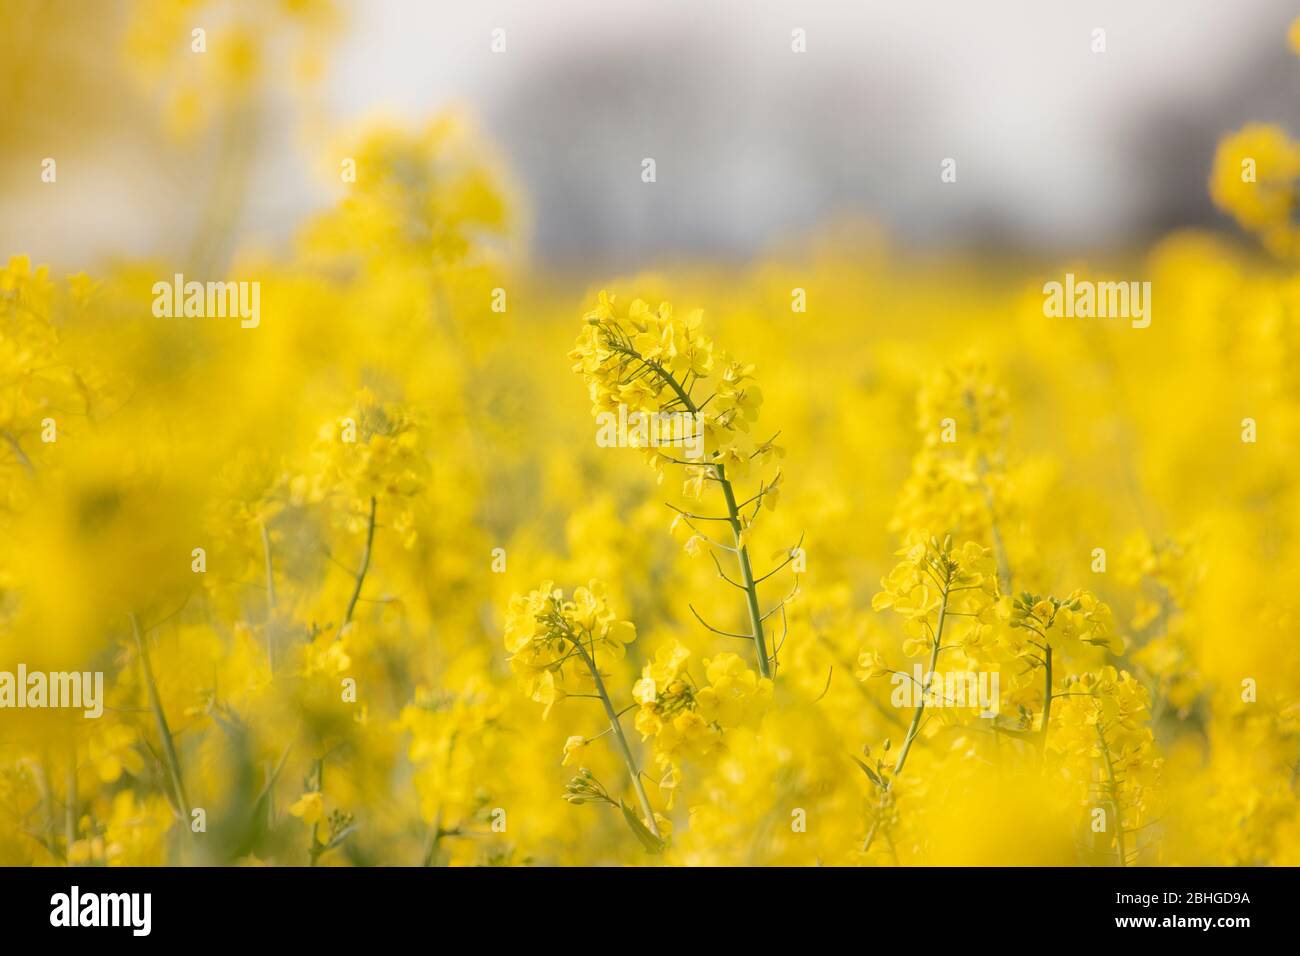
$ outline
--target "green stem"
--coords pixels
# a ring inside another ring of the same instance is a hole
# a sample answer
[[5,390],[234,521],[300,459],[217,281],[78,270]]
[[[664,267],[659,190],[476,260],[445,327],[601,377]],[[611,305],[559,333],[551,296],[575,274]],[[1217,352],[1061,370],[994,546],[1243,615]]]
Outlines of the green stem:
[[31,460],[23,450],[20,443],[17,438],[5,431],[2,436],[10,447],[14,454],[16,459],[30,476],[35,474],[35,467]]
[[156,684],[152,668],[146,640],[141,630],[137,615],[133,612],[129,615],[140,659],[151,708],[162,744],[167,767],[184,827],[188,830],[190,823],[190,808],[184,785],[180,762]]
[[45,813],[45,822],[44,831],[46,848],[57,857],[56,840],[57,826],[55,812],[55,799],[50,771],[50,755],[48,749],[44,749],[38,766],[39,772],[37,781],[41,791],[42,801]]
[[895,778],[902,771],[913,742],[918,733],[921,720],[925,707],[925,699],[932,684],[940,650],[949,593],[948,586],[949,582],[945,584],[938,617],[925,685],[922,691],[920,700],[915,710],[904,742],[894,769]]
[[[261,536],[263,545],[267,594],[267,607],[266,630],[268,672],[273,678],[275,666],[275,649],[276,645],[275,624],[276,595],[273,571],[272,550],[267,524],[264,520],[261,524]],[[274,771],[272,763],[268,762],[264,765],[267,776],[266,795],[267,824],[268,830],[274,827],[275,821]]]
[[70,740],[68,763],[66,774],[66,796],[64,817],[65,845],[65,859],[70,861],[72,848],[76,840],[77,812],[77,768],[75,740]]
[[742,543],[742,525],[732,485],[725,475],[725,468],[719,464],[714,466],[722,489],[736,546],[742,583],[744,588],[760,675],[766,678],[772,678],[771,665],[767,650],[757,589],[746,544]]
[[[319,822],[313,823],[310,837],[311,843],[309,850],[309,867],[316,867],[320,856],[324,851],[324,845],[318,840]],[[316,785],[316,790],[311,792],[321,793],[323,798],[323,771],[324,761],[321,757],[315,761],[313,767]]]
[[[728,520],[733,533],[748,608],[760,676],[772,678],[771,663],[768,657],[756,584],[753,575],[747,547],[741,543],[743,527],[741,523],[739,510],[731,483],[725,476],[725,468],[720,464],[711,464],[723,492],[728,512]],[[674,393],[677,399],[689,414],[697,417],[700,413],[699,408],[682,385],[672,374],[656,361],[644,357],[634,350],[611,342],[609,347],[614,351],[636,359],[654,372]]]
[[[443,825],[445,805],[440,803],[426,841],[426,847],[423,855],[422,866],[427,867],[432,866],[437,858],[444,833]],[[452,770],[454,754],[459,737],[458,732],[454,731],[449,736],[444,769],[449,776]]]
[[360,565],[355,577],[355,585],[346,610],[343,626],[347,625],[352,619],[370,565],[376,522],[376,498],[372,494],[370,501],[366,540]]
[[993,541],[1000,587],[1003,594],[1011,594],[1012,573],[997,518],[995,504],[991,490],[984,479],[989,469],[984,457],[980,455],[977,461],[977,471],[979,483],[989,514],[991,536]]
[[574,637],[573,643],[589,669],[610,723],[610,727],[618,743],[648,827],[655,837],[661,837],[653,810],[643,785],[640,773],[620,723],[620,717],[613,706],[594,660],[580,640]]
[[268,529],[265,522],[261,522],[261,535],[264,553],[264,560],[267,595],[267,620],[266,618],[268,667],[271,673],[274,674],[275,658],[275,623],[276,595],[273,570],[272,549]]
[[[914,712],[903,744],[893,770],[893,776],[897,777],[901,773],[913,743],[919,733],[920,725],[925,707],[925,699],[932,684],[941,646],[941,639],[945,621],[951,580],[951,572],[947,572],[948,579],[945,583],[929,662],[929,666],[925,684],[921,691],[921,697]],[[869,851],[879,830],[880,813],[883,813],[888,797],[889,780],[885,780],[880,792],[880,798],[877,819],[873,823],[862,845],[862,853]]]
[[1120,867],[1127,867],[1126,851],[1122,818],[1122,812],[1119,799],[1117,782],[1115,778],[1113,764],[1102,728],[1099,722],[1096,727],[1101,752],[1104,758],[1107,775],[1107,784],[1115,816],[1118,863]]
[[440,806],[436,812],[435,817],[426,838],[426,842],[422,857],[421,867],[431,867],[437,858],[443,834],[443,825],[444,809]]
[[1045,669],[1045,699],[1042,720],[1040,745],[1042,752],[1045,752],[1051,713],[1053,678],[1053,659],[1051,646],[1045,641],[1045,655],[1044,659]]
[[[883,813],[891,783],[901,774],[914,741],[919,733],[928,695],[934,681],[938,658],[942,648],[942,637],[948,613],[949,598],[953,590],[953,581],[958,569],[949,556],[950,537],[945,542],[938,562],[931,564],[931,568],[941,570],[942,580],[937,573],[933,579],[942,586],[942,592],[936,624],[932,634],[932,645],[927,674],[903,744],[892,772],[892,778],[882,778],[880,789],[880,806]],[[862,853],[869,851],[879,826],[879,819],[873,824],[862,846]],[[961,616],[975,616],[958,612],[952,612]],[[930,562],[928,555],[925,561]]]
[[[343,629],[351,622],[371,561],[376,523],[377,500],[373,494],[370,498],[366,539],[360,564],[355,576],[355,584],[346,609],[343,621],[336,637],[341,637]],[[312,825],[309,866],[315,867],[321,854],[326,851],[327,845],[318,840],[319,822]],[[317,786],[315,792],[323,794],[323,777],[324,757],[315,760],[314,769]]]
[[[992,493],[985,479],[990,469],[983,452],[977,454],[976,467],[979,486],[989,512],[990,528],[995,550],[999,581],[1003,594],[1011,594],[1012,574],[1003,540],[999,529],[995,504]],[[968,389],[964,394],[964,399],[971,418],[973,435],[980,435],[981,425],[974,397]]]

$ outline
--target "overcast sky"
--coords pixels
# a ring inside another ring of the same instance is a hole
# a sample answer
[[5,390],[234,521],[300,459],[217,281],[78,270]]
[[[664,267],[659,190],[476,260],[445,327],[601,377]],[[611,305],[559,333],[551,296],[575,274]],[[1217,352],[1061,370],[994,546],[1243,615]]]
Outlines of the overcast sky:
[[[473,3],[367,0],[352,4],[324,95],[330,117],[348,122],[378,111],[418,119],[453,101],[477,113],[530,195],[534,254],[553,263],[623,267],[678,254],[741,257],[844,213],[876,218],[904,242],[1086,251],[1107,244],[1143,240],[1174,225],[1216,221],[1204,191],[1216,137],[1251,120],[1282,120],[1300,135],[1300,61],[1285,49],[1285,26],[1300,10],[1297,0],[918,0],[856,3],[825,0],[477,0]],[[126,141],[100,151],[105,182],[129,181],[117,164],[142,169],[148,187],[94,204],[83,194],[53,216],[19,200],[11,205],[1,238],[81,257],[126,243],[137,251],[166,250],[185,218],[173,200],[159,216],[126,215],[129,207],[167,189],[151,182]],[[256,186],[241,224],[247,236],[280,242],[305,212],[329,199],[299,151],[302,142],[273,116],[257,162]],[[658,182],[649,187],[639,178],[643,157],[656,159]],[[958,183],[940,183],[940,161],[957,159]],[[791,52],[791,30],[806,30],[807,53]],[[506,53],[489,50],[494,28],[505,30]],[[1094,28],[1105,29],[1106,53],[1091,52]]]

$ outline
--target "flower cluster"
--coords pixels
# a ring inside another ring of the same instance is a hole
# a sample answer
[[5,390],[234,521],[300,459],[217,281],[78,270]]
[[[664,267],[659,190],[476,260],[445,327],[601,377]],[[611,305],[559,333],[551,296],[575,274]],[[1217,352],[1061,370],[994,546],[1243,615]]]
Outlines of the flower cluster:
[[416,541],[418,520],[413,501],[421,494],[431,474],[427,445],[427,426],[421,413],[409,406],[393,402],[380,402],[369,390],[362,390],[346,416],[320,426],[309,472],[294,476],[289,486],[292,499],[299,503],[330,502],[337,523],[351,534],[365,533],[372,518],[370,502],[381,498],[385,503],[384,524],[397,532],[408,548]]
[[[570,356],[574,371],[585,376],[594,414],[626,408],[629,412],[697,414],[704,434],[702,461],[723,466],[733,479],[746,477],[755,458],[760,465],[781,453],[775,445],[755,441],[750,433],[764,399],[755,378],[753,365],[731,359],[700,331],[703,314],[700,308],[678,315],[671,304],[663,301],[656,310],[641,299],[633,299],[623,311],[616,298],[601,290],[596,307],[584,314],[584,324]],[[698,497],[710,469],[696,462],[688,467],[690,497]],[[681,452],[650,450],[649,459],[662,479],[664,465],[683,459]],[[696,399],[697,390],[712,389],[706,398]]]
[[[755,575],[748,548],[755,520],[762,509],[774,510],[781,491],[781,472],[769,479],[759,476],[759,491],[740,502],[733,484],[785,455],[773,437],[756,443],[750,432],[764,398],[754,379],[754,365],[732,360],[699,331],[702,313],[697,309],[679,318],[667,301],[654,310],[642,299],[634,299],[623,312],[614,298],[602,290],[595,308],[589,311],[570,358],[587,383],[594,416],[624,407],[635,413],[689,415],[689,428],[703,432],[698,455],[687,460],[677,448],[649,448],[647,454],[661,481],[667,464],[685,465],[684,496],[691,500],[701,499],[707,482],[720,487],[726,513],[705,516],[677,507],[672,527],[690,530],[683,547],[693,556],[708,552],[721,578],[744,593],[750,625],[747,635],[728,632],[700,620],[711,631],[753,640],[760,677],[771,677],[776,667],[776,651],[768,643],[757,583],[794,560],[795,548],[780,553],[786,559],[768,574]],[[699,527],[711,521],[730,528],[733,544],[718,541]],[[717,551],[736,561],[739,581],[724,574]],[[797,576],[793,591],[771,611],[782,610],[798,590]],[[707,397],[696,398],[696,390],[708,390]]]
[[1122,866],[1137,862],[1142,829],[1153,815],[1153,790],[1157,786],[1163,761],[1155,754],[1154,736],[1149,724],[1149,692],[1129,673],[1108,665],[1100,670],[1072,676],[1062,682],[1059,702],[1053,714],[1048,746],[1061,759],[1060,772],[1075,787],[1081,803],[1091,808],[1102,808],[1107,825],[1090,827],[1097,851],[1112,855]]
[[[553,363],[573,342],[576,287],[509,255],[507,194],[468,125],[453,117],[315,147],[341,197],[272,254],[234,248],[248,142],[242,123],[267,50],[300,51],[334,3],[231,4],[230,32],[213,22],[206,59],[185,53],[192,0],[140,0],[161,104],[201,96],[217,153],[192,255],[217,280],[230,256],[263,285],[265,313],[257,330],[150,315],[149,286],[190,262],[115,260],[96,277],[58,278],[18,256],[0,268],[0,688],[8,702],[15,669],[103,674],[102,716],[49,707],[0,707],[0,865],[831,865],[1068,864],[1289,865],[1299,864],[1300,623],[1300,282],[1285,263],[1205,232],[1169,236],[1132,270],[1161,290],[1152,330],[1044,319],[1038,273],[1025,279],[908,260],[850,232],[754,268],[697,264],[686,287],[711,314],[601,294],[570,353],[596,411],[699,414],[703,454],[646,447],[668,493],[647,497],[648,471],[591,439],[590,420],[559,395]],[[1211,190],[1265,248],[1293,256],[1300,151],[1278,128],[1249,128],[1224,140]],[[54,16],[34,36],[1,4],[0,61],[42,68],[42,36],[73,37],[85,24]],[[9,142],[25,138],[93,72],[6,105]],[[781,477],[777,415],[801,476]],[[785,313],[791,289],[807,294],[808,313]],[[796,589],[781,600],[773,576],[789,568]]]
[[756,721],[772,698],[772,680],[757,676],[736,654],[728,653],[704,660],[705,684],[696,684],[685,667],[691,652],[682,643],[674,641],[660,647],[633,688],[633,697],[639,706],[634,724],[644,739],[654,738],[654,757],[664,776],[659,786],[671,794],[680,786],[683,762],[707,762],[717,757],[722,750],[725,730]]
[[1156,540],[1144,533],[1136,533],[1126,542],[1118,570],[1126,584],[1139,590],[1130,626],[1135,632],[1142,633],[1157,625],[1177,610],[1187,608],[1197,587],[1205,573],[1204,563],[1192,542],[1184,537]]
[[1215,156],[1209,182],[1210,195],[1216,205],[1232,215],[1242,228],[1257,235],[1269,252],[1281,257],[1292,257],[1300,252],[1300,231],[1293,221],[1297,183],[1300,179],[1300,144],[1289,138],[1279,126],[1253,122],[1220,141]]
[[917,426],[923,444],[913,460],[911,474],[901,490],[890,529],[905,534],[916,528],[946,527],[959,536],[993,544],[1004,590],[1010,582],[1006,540],[1012,503],[1003,445],[1009,425],[1007,393],[979,355],[971,354],[931,375],[923,384],[917,398]]
[[[945,635],[950,643],[964,645],[978,641],[981,634],[982,621],[998,599],[996,573],[991,550],[971,541],[956,549],[950,535],[941,542],[937,537],[921,533],[916,542],[896,553],[902,559],[880,583],[881,590],[872,598],[872,608],[877,611],[889,609],[904,617],[904,654],[909,657],[938,651]],[[863,660],[862,666],[872,668],[871,660]]]
[[1040,597],[1025,591],[1013,599],[1009,621],[1011,627],[1030,632],[1055,650],[1070,648],[1076,642],[1102,648],[1114,648],[1112,613],[1108,606],[1098,600],[1095,595],[1085,590],[1075,590],[1067,598]]
[[506,612],[504,637],[512,668],[520,678],[529,697],[545,706],[544,717],[565,693],[566,682],[589,682],[593,672],[588,660],[596,664],[608,657],[622,658],[626,645],[635,639],[635,627],[631,622],[618,620],[607,604],[604,586],[594,579],[588,586],[575,589],[571,598],[566,599],[562,591],[548,581],[525,595],[517,594],[511,598]]
[[[0,384],[0,469],[14,464],[21,475],[33,475],[56,437],[60,421],[65,428],[92,412],[99,395],[93,370],[72,361],[59,332],[61,305],[74,309],[92,294],[90,279],[76,275],[64,286],[51,280],[47,267],[33,270],[27,256],[16,256],[0,267]],[[5,494],[18,495],[20,484],[0,483],[0,504],[4,503]]]
[[467,121],[446,113],[416,131],[389,124],[375,125],[359,143],[349,147],[348,194],[340,205],[317,218],[306,230],[302,242],[311,255],[330,261],[358,258],[382,270],[458,264],[487,241],[499,237],[507,230],[508,214],[500,186]]

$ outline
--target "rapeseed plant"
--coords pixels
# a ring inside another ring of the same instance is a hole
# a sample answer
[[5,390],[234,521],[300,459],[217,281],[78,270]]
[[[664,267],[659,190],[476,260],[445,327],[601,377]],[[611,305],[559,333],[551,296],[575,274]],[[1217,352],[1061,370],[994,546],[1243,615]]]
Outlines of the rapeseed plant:
[[[692,533],[684,546],[691,555],[707,552],[717,565],[719,577],[744,593],[750,631],[742,635],[711,626],[692,607],[692,612],[711,632],[752,640],[760,676],[770,679],[774,675],[779,645],[769,646],[768,618],[785,607],[785,600],[766,612],[761,609],[758,584],[795,559],[797,546],[772,570],[756,576],[747,542],[761,509],[775,509],[780,494],[781,471],[765,479],[761,470],[785,456],[783,448],[775,444],[777,435],[759,441],[750,433],[764,399],[752,364],[732,359],[699,331],[703,312],[697,309],[678,317],[668,302],[653,310],[644,300],[634,299],[623,313],[612,296],[602,290],[597,306],[584,315],[584,325],[570,357],[588,385],[594,415],[625,409],[643,415],[684,414],[702,431],[703,445],[695,460],[682,457],[682,450],[647,449],[646,455],[661,482],[667,466],[680,465],[685,469],[684,496],[699,501],[708,482],[718,485],[726,509],[723,516],[702,515],[677,507],[674,527],[683,523]],[[752,476],[758,478],[758,491],[739,502],[733,482]],[[702,528],[705,523],[725,525],[731,534],[731,544],[718,541]],[[736,558],[739,582],[726,574],[717,558],[718,551]]]
[[[276,256],[234,249],[228,213],[243,192],[244,135],[269,89],[267,37],[280,37],[311,66],[326,48],[333,4],[234,5],[222,58],[181,58],[170,38],[192,4],[136,3],[129,42],[164,129],[183,140],[211,131],[231,154],[192,248],[168,263],[121,259],[95,276],[58,276],[18,255],[0,265],[0,667],[103,673],[104,713],[94,720],[48,708],[0,707],[0,863],[28,865],[975,864],[1300,864],[1300,647],[1294,581],[1300,562],[1300,286],[1293,204],[1300,152],[1281,126],[1251,125],[1225,138],[1209,172],[1210,195],[1262,249],[1196,233],[1168,236],[1142,261],[1160,301],[1152,327],[1134,331],[1044,319],[1036,274],[1021,280],[911,262],[871,235],[830,232],[803,256],[628,279],[646,299],[598,294],[569,356],[594,414],[678,416],[700,428],[639,449],[651,470],[593,443],[579,393],[557,387],[577,293],[568,276],[537,273],[510,248],[522,203],[469,123],[455,114],[321,138],[320,155],[353,159],[357,177]],[[161,276],[224,261],[262,283],[263,320],[255,330],[150,315],[148,289]],[[989,713],[952,699],[953,674],[998,677]],[[669,536],[651,478],[681,480]],[[808,290],[816,311],[785,318],[793,287]],[[664,300],[719,303],[706,324]],[[799,465],[797,493],[785,493],[785,448]],[[772,577],[790,573],[794,589],[772,604]],[[917,692],[896,706],[888,685]]]
[[[514,595],[506,615],[505,646],[511,653],[511,667],[520,677],[528,697],[544,705],[544,718],[558,700],[570,697],[593,697],[601,703],[609,726],[603,733],[612,733],[643,815],[638,819],[621,799],[616,802],[588,769],[582,767],[565,792],[571,803],[602,802],[619,807],[642,842],[655,853],[662,849],[668,822],[654,812],[620,721],[627,708],[616,711],[600,669],[607,656],[622,658],[626,645],[635,639],[635,628],[630,622],[617,620],[605,601],[603,584],[594,580],[586,587],[577,588],[569,600],[548,582],[526,595]],[[589,745],[595,737],[570,736],[565,745],[563,763],[567,764],[575,752]]]

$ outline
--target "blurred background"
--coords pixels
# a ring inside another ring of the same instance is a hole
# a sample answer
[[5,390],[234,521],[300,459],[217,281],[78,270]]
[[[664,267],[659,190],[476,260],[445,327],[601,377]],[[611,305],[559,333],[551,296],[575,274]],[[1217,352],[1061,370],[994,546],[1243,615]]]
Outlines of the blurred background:
[[[487,0],[473,4],[392,0],[282,0],[272,3],[6,1],[0,9],[0,258],[22,251],[62,269],[88,268],[106,254],[169,254],[203,230],[203,217],[223,218],[233,245],[278,247],[308,212],[330,204],[340,192],[332,133],[378,114],[415,122],[450,104],[465,108],[495,141],[530,210],[525,238],[534,257],[553,268],[623,269],[692,255],[737,260],[834,218],[863,217],[881,224],[898,243],[924,248],[1073,254],[1138,245],[1178,225],[1229,226],[1211,206],[1204,187],[1217,138],[1248,118],[1300,127],[1300,79],[1283,40],[1296,0],[1101,0],[1082,5],[1013,0],[842,3],[834,0],[657,0],[653,2]],[[265,21],[278,40],[255,64],[260,95],[233,131],[195,124],[179,140],[159,117],[157,77],[185,86],[189,22],[212,31],[238,19]],[[40,182],[40,162],[49,155],[58,159],[57,186]],[[938,167],[945,156],[957,159],[958,183],[941,184]],[[641,182],[642,158],[657,162],[657,183]],[[247,178],[240,189],[218,180],[232,166]],[[791,52],[794,29],[806,30],[807,53]],[[1105,53],[1092,52],[1095,28],[1105,29]],[[504,30],[505,52],[490,50],[495,29]]]
[[[762,517],[742,532],[763,576],[800,541],[809,562],[795,598],[783,572],[762,588],[781,679],[761,726],[733,727],[677,780],[671,738],[632,742],[674,830],[671,864],[1038,863],[1300,864],[1300,457],[1300,141],[1300,29],[1295,0],[909,3],[233,0],[0,0],[0,662],[106,670],[107,718],[87,726],[38,707],[0,720],[0,863],[644,864],[639,833],[615,807],[572,807],[561,798],[571,740],[596,741],[603,718],[581,698],[549,710],[555,686],[513,655],[511,596],[599,579],[640,637],[609,673],[621,704],[655,656],[679,640],[699,662],[730,652],[751,615],[668,508],[686,476],[593,442],[592,396],[569,351],[600,291],[703,311],[716,350],[709,390],[741,381],[755,441],[781,440],[783,464],[732,447],[726,470]],[[946,718],[914,724],[925,736],[894,791],[849,759],[907,731],[876,666],[925,652],[914,625],[871,609],[899,544],[929,529],[998,549],[1007,590],[1064,598],[1071,609],[1049,683],[1004,601],[989,641],[953,638],[971,669],[1001,669],[1011,739]],[[1151,328],[1047,315],[1041,287],[1081,260],[1094,276],[1150,281],[1159,303]],[[155,316],[153,284],[176,273],[254,282],[266,316],[254,334],[233,321]],[[1107,664],[1137,675],[1109,685],[1097,714],[1052,692]],[[590,749],[591,770],[626,798],[642,775],[604,743]],[[1109,653],[1078,638],[1084,587],[1118,641]],[[1082,813],[1105,780],[1116,826],[1099,835]],[[210,840],[191,839],[189,807],[210,810]],[[1240,156],[1259,157],[1260,189],[1240,178]],[[795,807],[816,825],[786,828]]]

